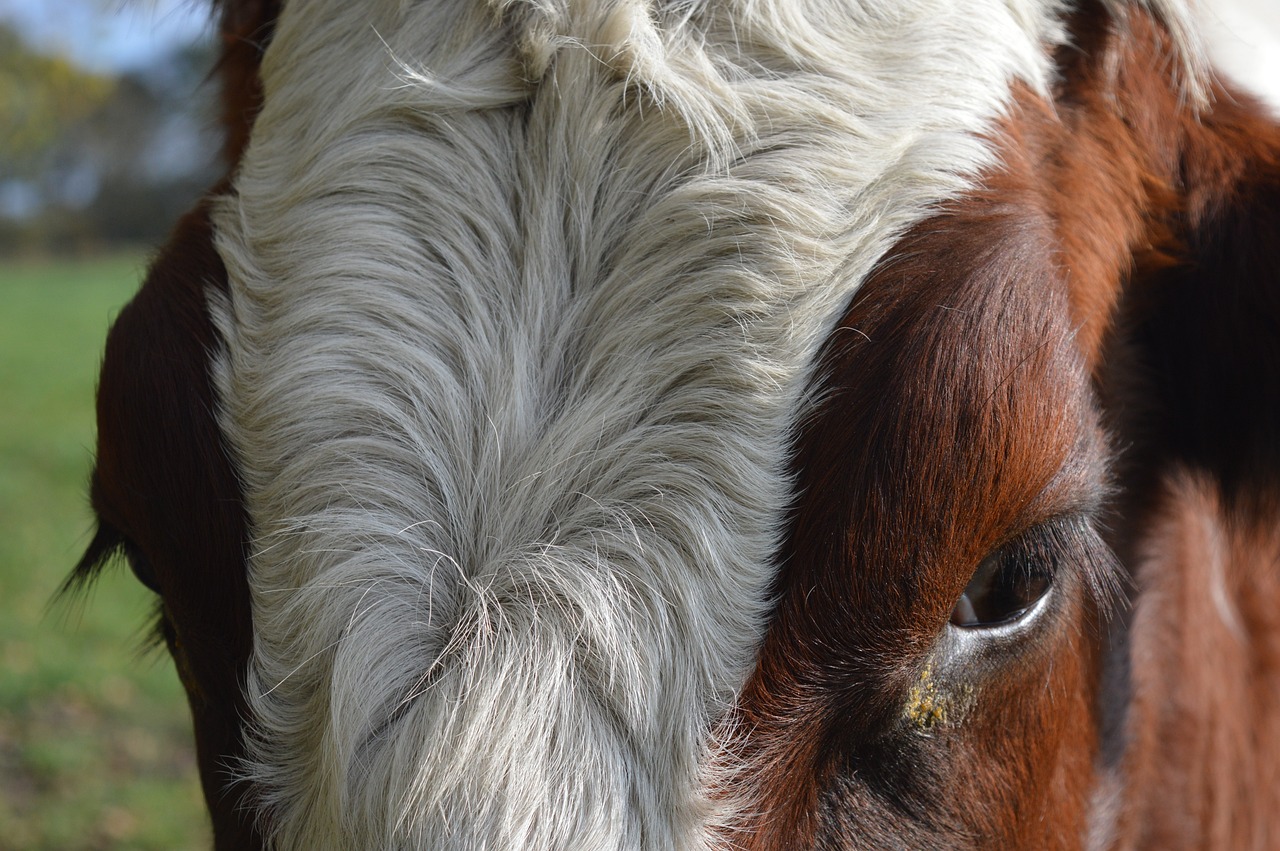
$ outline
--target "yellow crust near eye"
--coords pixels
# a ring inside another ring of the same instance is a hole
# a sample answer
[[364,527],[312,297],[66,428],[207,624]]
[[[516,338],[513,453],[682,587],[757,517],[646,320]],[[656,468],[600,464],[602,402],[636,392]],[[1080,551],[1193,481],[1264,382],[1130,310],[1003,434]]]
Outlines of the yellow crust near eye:
[[958,723],[972,702],[974,691],[972,685],[939,681],[935,674],[933,662],[928,662],[923,668],[915,685],[909,690],[903,711],[903,718],[921,732],[927,732],[941,725]]
[[946,722],[948,713],[948,699],[939,689],[933,677],[932,665],[925,665],[916,684],[910,689],[904,711],[905,717],[918,728],[926,731]]

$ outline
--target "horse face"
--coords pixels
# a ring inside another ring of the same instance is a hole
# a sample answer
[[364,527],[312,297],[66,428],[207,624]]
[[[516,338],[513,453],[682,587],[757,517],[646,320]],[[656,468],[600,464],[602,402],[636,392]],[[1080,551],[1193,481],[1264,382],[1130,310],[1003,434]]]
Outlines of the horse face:
[[[314,13],[229,4],[226,27],[275,34],[262,62],[233,39],[226,70],[234,175],[182,221],[109,337],[99,392],[99,451],[92,492],[101,525],[77,577],[120,549],[162,601],[161,628],[190,697],[207,797],[220,847],[480,847],[1075,847],[1083,844],[1232,845],[1265,837],[1273,724],[1256,712],[1274,682],[1272,616],[1280,379],[1254,365],[1280,362],[1275,254],[1280,238],[1280,132],[1244,99],[1202,81],[1182,10],[991,8],[899,13],[770,5],[749,9],[475,9],[462,3]],[[1176,712],[1160,696],[1185,687]]]

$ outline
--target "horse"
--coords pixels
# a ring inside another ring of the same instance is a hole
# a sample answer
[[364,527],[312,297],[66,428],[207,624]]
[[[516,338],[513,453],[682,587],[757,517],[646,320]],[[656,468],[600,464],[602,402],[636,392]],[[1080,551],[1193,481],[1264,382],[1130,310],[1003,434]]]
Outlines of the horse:
[[1270,848],[1280,841],[1280,155],[1280,126],[1257,101],[1215,76],[1184,0],[220,0],[220,81],[227,173],[176,226],[107,339],[97,397],[98,449],[89,489],[98,527],[69,584],[85,584],[118,555],[159,598],[158,625],[189,699],[204,791],[218,849]]

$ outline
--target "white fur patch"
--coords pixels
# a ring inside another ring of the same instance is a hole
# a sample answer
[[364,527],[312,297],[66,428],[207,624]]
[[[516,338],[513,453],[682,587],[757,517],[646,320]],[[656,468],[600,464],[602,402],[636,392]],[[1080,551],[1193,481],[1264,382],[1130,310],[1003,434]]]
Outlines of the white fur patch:
[[254,722],[248,771],[266,792],[276,848],[699,848],[713,843],[712,827],[732,819],[732,802],[713,795],[713,731],[750,673],[760,638],[780,526],[792,495],[785,464],[817,350],[856,288],[899,233],[965,187],[992,156],[978,136],[1004,108],[1013,78],[1046,87],[1045,46],[1060,39],[1056,4],[1029,0],[735,0],[650,4],[637,0],[380,0],[291,0],[264,63],[265,103],[234,187],[214,216],[232,295],[213,310],[228,347],[216,366],[222,425],[237,453],[257,542],[250,565],[257,639],[247,687]]

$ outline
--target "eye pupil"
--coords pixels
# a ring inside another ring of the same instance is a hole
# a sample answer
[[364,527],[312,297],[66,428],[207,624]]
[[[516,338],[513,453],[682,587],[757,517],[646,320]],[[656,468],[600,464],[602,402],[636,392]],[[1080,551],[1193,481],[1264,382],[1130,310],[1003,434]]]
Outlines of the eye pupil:
[[998,551],[987,557],[979,566],[953,611],[950,621],[955,627],[978,628],[998,625],[1016,620],[1022,616],[1048,591],[1051,584],[1050,572],[1047,566],[1029,554],[1016,549]]

